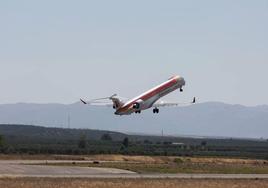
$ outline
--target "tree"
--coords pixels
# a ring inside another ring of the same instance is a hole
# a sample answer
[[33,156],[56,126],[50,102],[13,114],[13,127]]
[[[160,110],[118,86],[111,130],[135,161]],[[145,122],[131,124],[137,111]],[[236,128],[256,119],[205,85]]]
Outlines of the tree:
[[125,148],[128,148],[129,144],[129,139],[126,137],[123,141],[123,143],[122,143]]
[[85,149],[86,147],[86,138],[85,134],[82,134],[80,137],[78,144],[78,147],[81,149]]
[[206,142],[205,140],[201,142],[201,149],[204,150],[205,150],[207,145],[207,140]]
[[0,135],[0,147],[2,147],[4,143],[3,137],[4,136]]
[[207,144],[207,142],[206,141],[202,141],[201,144],[201,146],[206,146]]
[[152,142],[146,139],[145,141],[144,139],[144,144],[152,144]]
[[101,138],[102,141],[112,141],[112,137],[108,134],[103,134]]

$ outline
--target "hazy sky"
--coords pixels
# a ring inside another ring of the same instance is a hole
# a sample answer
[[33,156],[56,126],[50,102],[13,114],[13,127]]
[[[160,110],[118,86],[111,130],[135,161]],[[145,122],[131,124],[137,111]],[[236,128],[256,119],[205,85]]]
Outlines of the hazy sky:
[[82,1],[52,0],[41,1],[35,0],[0,1],[0,103],[32,102],[45,103],[51,102],[64,103],[72,103],[78,101],[80,97],[92,98],[106,96],[115,93],[128,97],[132,97],[167,79],[173,75],[179,74],[185,77],[187,85],[183,94],[176,92],[165,99],[174,101],[185,101],[196,95],[201,102],[208,101],[217,101],[249,105],[268,104],[268,28],[268,0],[251,0],[193,1],[189,0],[185,1],[171,0],[164,1],[150,0],[121,1],[115,0]]

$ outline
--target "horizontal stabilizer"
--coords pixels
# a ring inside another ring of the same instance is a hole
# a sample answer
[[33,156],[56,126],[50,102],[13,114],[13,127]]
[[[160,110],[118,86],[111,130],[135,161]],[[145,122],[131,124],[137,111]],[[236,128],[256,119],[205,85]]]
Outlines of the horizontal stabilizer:
[[81,98],[80,100],[83,104],[87,104],[88,103],[83,100]]

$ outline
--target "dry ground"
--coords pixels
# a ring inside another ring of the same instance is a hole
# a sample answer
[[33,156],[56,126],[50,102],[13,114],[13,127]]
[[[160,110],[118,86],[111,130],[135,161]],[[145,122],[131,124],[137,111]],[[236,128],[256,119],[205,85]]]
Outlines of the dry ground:
[[[17,159],[26,160],[66,160],[71,162],[63,163],[60,164],[56,163],[55,164],[46,162],[45,164],[60,166],[75,166],[94,167],[115,168],[133,171],[139,173],[199,173],[242,174],[268,174],[268,160],[240,159],[233,158],[199,157],[182,157],[160,156],[136,156],[114,155],[54,155],[0,155],[0,160],[13,160]],[[90,161],[100,161],[100,164],[94,164]],[[71,161],[77,161],[74,163]],[[83,163],[79,163],[80,160]]]
[[0,179],[0,187],[3,188],[62,188],[60,187],[69,188],[107,188],[105,187],[114,188],[264,188],[268,187],[268,180],[194,180],[188,179],[190,180],[183,179],[179,180],[175,179],[162,179],[158,180],[144,179],[69,179],[41,178],[17,178],[13,179]]
[[[113,155],[95,155],[81,156],[59,155],[50,155],[48,156],[43,156],[51,159],[58,160],[74,160],[79,161],[74,163],[71,162],[58,164],[59,163],[45,163],[50,165],[71,166],[95,167],[112,168],[116,168],[121,169],[128,170],[140,173],[199,173],[242,174],[268,174],[268,160],[239,159],[233,158],[224,158],[202,157],[182,157],[160,156],[135,156]],[[86,161],[101,161],[99,165],[91,162],[86,163]],[[37,160],[43,157],[41,156],[36,156]],[[27,156],[20,156],[22,159],[27,158]],[[35,156],[28,156],[33,158]],[[83,163],[79,163],[80,160]]]
[[75,160],[80,161],[78,160],[84,161],[88,160],[97,161],[101,161],[122,162],[126,162],[147,163],[162,164],[164,163],[173,162],[175,158],[179,158],[180,159],[184,162],[198,163],[227,164],[245,164],[264,165],[268,164],[268,160],[241,159],[236,158],[232,158],[206,157],[180,157],[158,156],[137,156],[115,155],[29,155],[25,154],[19,155],[20,154],[8,155],[0,154],[0,160]]

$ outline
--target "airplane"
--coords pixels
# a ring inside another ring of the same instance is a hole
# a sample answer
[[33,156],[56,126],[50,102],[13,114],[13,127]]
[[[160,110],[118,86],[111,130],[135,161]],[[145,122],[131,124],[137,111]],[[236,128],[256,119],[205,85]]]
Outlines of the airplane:
[[[139,114],[142,111],[149,109],[153,107],[153,113],[159,113],[159,107],[170,106],[177,106],[181,104],[182,103],[172,103],[162,102],[164,101],[157,102],[161,98],[174,91],[178,89],[182,92],[183,92],[183,87],[184,87],[186,83],[183,77],[179,76],[173,76],[163,83],[128,101],[124,102],[115,94],[109,97],[94,99],[88,102],[82,99],[80,99],[83,104],[90,104],[88,105],[97,104],[103,104],[102,100],[108,99],[112,101],[111,107],[112,106],[116,110],[114,114],[117,115],[129,115],[133,113]],[[196,103],[196,98],[194,97],[193,101],[190,103],[192,104]],[[110,106],[109,104],[106,104],[106,106]]]

